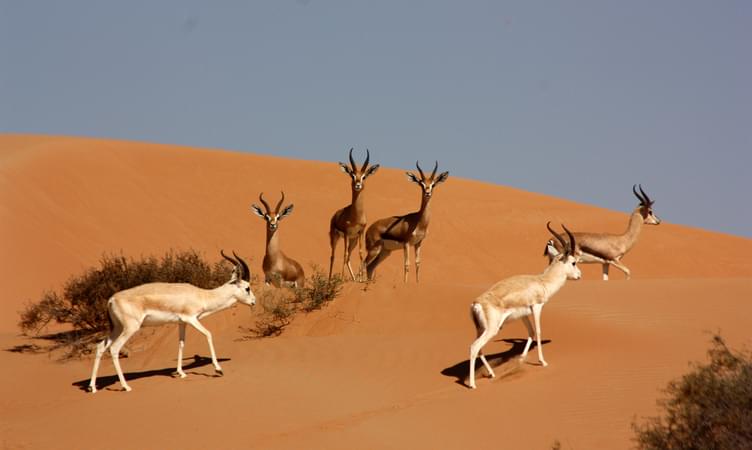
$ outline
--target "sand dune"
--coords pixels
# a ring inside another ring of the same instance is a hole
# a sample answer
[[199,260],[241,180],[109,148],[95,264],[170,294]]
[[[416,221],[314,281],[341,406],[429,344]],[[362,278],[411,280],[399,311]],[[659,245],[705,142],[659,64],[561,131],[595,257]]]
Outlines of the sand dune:
[[[542,271],[546,220],[563,221],[573,229],[619,232],[626,228],[627,212],[610,211],[509,188],[452,177],[436,191],[430,235],[424,247],[421,285],[401,282],[402,256],[397,252],[378,269],[378,282],[365,291],[361,285],[347,284],[342,296],[322,310],[298,318],[280,338],[244,341],[238,327],[252,324],[255,313],[242,306],[208,319],[226,375],[217,379],[207,359],[187,359],[189,377],[183,381],[168,376],[175,364],[177,333],[173,327],[148,331],[135,343],[130,357],[121,362],[134,392],[120,393],[109,360],[103,362],[100,394],[87,396],[80,388],[88,382],[91,360],[59,363],[47,356],[0,351],[0,443],[7,448],[493,448],[549,448],[557,438],[565,448],[624,448],[630,445],[632,417],[656,413],[655,400],[666,382],[687,370],[687,361],[702,358],[711,332],[720,329],[732,345],[744,345],[752,284],[751,240],[665,223],[644,229],[641,239],[624,261],[634,273],[628,282],[615,270],[609,283],[599,281],[599,266],[584,266],[585,280],[568,283],[544,310],[543,321],[547,369],[532,363],[519,367],[514,359],[525,331],[520,323],[510,323],[487,349],[506,377],[479,380],[477,392],[463,388],[469,342],[474,338],[467,307],[474,297],[503,276]],[[0,290],[0,348],[4,350],[29,342],[17,335],[17,310],[111,252],[135,256],[161,253],[170,248],[194,248],[217,260],[219,248],[234,249],[251,260],[252,271],[259,273],[264,249],[264,224],[248,208],[262,190],[275,199],[282,188],[296,209],[280,226],[282,249],[305,265],[328,266],[327,224],[332,212],[350,202],[349,182],[334,164],[140,143],[55,137],[4,135],[0,137],[0,270],[4,275]],[[367,182],[365,195],[369,220],[412,211],[419,206],[419,190],[405,179],[402,170],[383,168]],[[185,355],[208,355],[205,339],[190,330]]]

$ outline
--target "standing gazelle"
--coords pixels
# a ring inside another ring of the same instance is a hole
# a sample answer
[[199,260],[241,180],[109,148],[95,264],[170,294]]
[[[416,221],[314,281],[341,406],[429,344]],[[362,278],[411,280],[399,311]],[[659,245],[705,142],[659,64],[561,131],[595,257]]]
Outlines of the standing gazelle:
[[[621,263],[621,259],[637,242],[643,224],[657,225],[662,222],[653,212],[653,202],[639,185],[640,194],[633,185],[633,192],[640,202],[631,215],[627,229],[624,233],[619,234],[577,232],[573,233],[577,240],[577,250],[578,262],[585,264],[592,263],[602,263],[603,280],[608,280],[609,266],[613,266],[625,273],[627,280],[632,276],[629,269]],[[562,245],[550,240],[547,245],[544,253],[550,260],[562,250]]]
[[214,289],[204,289],[185,283],[148,283],[115,293],[108,301],[107,306],[112,328],[108,337],[97,345],[95,358],[89,388],[92,393],[96,392],[96,378],[101,358],[105,350],[109,348],[120,383],[125,391],[132,391],[126,381],[119,362],[119,351],[131,336],[143,326],[155,326],[170,323],[179,323],[179,342],[177,362],[177,372],[182,379],[187,376],[182,369],[182,359],[185,336],[186,324],[190,324],[207,338],[211,354],[212,362],[217,373],[221,374],[222,370],[217,360],[211,334],[198,320],[233,306],[237,301],[252,307],[257,302],[250,288],[250,271],[245,261],[233,252],[237,260],[227,256],[221,251],[222,256],[234,264],[234,269],[230,280],[223,285]]
[[[566,250],[555,257],[541,275],[521,275],[509,277],[498,282],[476,299],[471,306],[471,316],[477,332],[477,337],[470,347],[470,355],[469,388],[476,388],[475,377],[475,361],[479,355],[490,376],[496,377],[492,369],[482,352],[482,347],[499,332],[505,321],[521,318],[528,331],[528,338],[520,360],[525,362],[535,332],[539,363],[543,366],[547,366],[543,353],[541,341],[541,316],[542,308],[565,283],[567,279],[579,279],[581,275],[573,249],[560,235],[552,230],[549,222],[546,226]],[[569,237],[569,242],[575,245],[575,238],[569,230],[562,225]],[[530,323],[529,315],[534,317],[535,327]]]
[[293,204],[288,205],[280,213],[280,208],[284,202],[285,196],[283,191],[281,198],[273,212],[263,197],[263,192],[259,196],[259,200],[265,206],[265,211],[255,204],[252,204],[251,208],[255,214],[266,221],[266,251],[262,266],[265,277],[265,283],[279,287],[283,284],[287,284],[302,288],[305,279],[304,270],[298,262],[287,256],[280,250],[278,232],[279,221],[293,212]]
[[402,248],[404,253],[404,282],[408,281],[409,259],[409,248],[413,245],[415,252],[416,282],[419,282],[420,256],[420,251],[423,241],[427,235],[430,218],[430,203],[434,189],[437,185],[446,181],[449,175],[448,170],[436,176],[438,165],[437,161],[430,177],[426,177],[416,160],[419,176],[410,172],[406,173],[409,180],[419,185],[422,192],[420,209],[416,212],[400,216],[388,217],[377,221],[370,225],[366,232],[366,246],[367,250],[366,267],[368,280],[372,280],[375,268],[396,249]]
[[358,279],[362,277],[364,262],[363,244],[367,221],[365,212],[363,191],[366,178],[375,173],[380,167],[379,163],[369,167],[370,154],[367,148],[367,155],[363,165],[359,170],[353,158],[351,148],[349,154],[350,165],[340,162],[339,164],[343,172],[350,176],[351,182],[352,199],[351,204],[335,212],[331,219],[329,232],[331,251],[329,273],[331,279],[335,255],[335,249],[340,238],[344,239],[344,258],[342,272],[343,276],[346,265],[352,278],[355,282],[356,277],[350,264],[351,254],[357,244],[359,250],[360,264]]

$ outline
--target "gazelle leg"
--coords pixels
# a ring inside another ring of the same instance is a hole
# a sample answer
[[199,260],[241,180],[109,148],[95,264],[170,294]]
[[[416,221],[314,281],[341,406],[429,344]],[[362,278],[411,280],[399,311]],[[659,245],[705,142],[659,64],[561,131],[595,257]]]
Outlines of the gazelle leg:
[[346,236],[345,241],[347,243],[347,247],[346,263],[348,269],[351,277],[353,281],[357,281],[354,273],[352,269],[350,261],[351,257],[351,254],[355,248],[357,244],[358,237],[356,234],[356,237],[348,239]]
[[541,339],[541,315],[543,304],[536,304],[532,306],[535,323],[536,340],[539,360],[542,366],[546,367],[548,364],[543,357],[543,353]]
[[609,263],[603,263],[602,266],[602,276],[604,281],[608,281],[609,277]]
[[365,253],[364,249],[365,233],[365,226],[361,232],[358,236],[358,245],[359,251],[360,265],[358,273],[358,281],[363,281],[364,277],[365,267]]
[[111,346],[113,342],[122,332],[122,327],[117,319],[113,319],[113,328],[107,338],[97,344],[94,363],[91,377],[89,387],[90,392],[95,393],[97,392],[96,385],[96,380],[98,371],[103,353]]
[[349,261],[350,252],[349,247],[349,240],[347,235],[344,235],[343,239],[344,243],[343,258],[343,262],[341,274],[343,278],[345,274],[345,269],[347,265],[348,267]]
[[611,261],[611,264],[618,269],[622,271],[625,275],[628,281],[631,277],[631,273],[629,269],[618,261]]
[[420,282],[419,281],[419,272],[421,261],[420,257],[421,253],[421,246],[422,242],[415,245],[415,273],[416,283]]
[[119,361],[119,354],[120,350],[131,336],[139,329],[139,326],[124,326],[122,333],[113,341],[110,347],[110,352],[114,366],[116,370],[121,385],[125,391],[130,391],[132,390],[126,381],[121,367]]
[[409,264],[409,244],[405,243],[403,248],[404,254],[404,280],[405,284],[408,280]]
[[[483,347],[498,333],[509,314],[509,312],[500,318],[498,325],[495,326],[490,323],[486,324],[487,327],[474,342],[470,345],[470,371],[468,380],[470,388],[476,389],[475,376],[475,362]],[[496,376],[483,355],[481,359],[492,378]]]
[[185,322],[179,322],[179,342],[177,364],[177,372],[181,378],[185,378],[187,376],[182,368],[183,352],[184,345],[185,341],[185,336],[186,326]]
[[522,320],[528,332],[528,336],[526,344],[520,359],[522,362],[526,362],[529,349],[533,340],[534,330],[532,325],[528,316],[522,316]]
[[329,273],[328,278],[331,279],[333,267],[335,256],[335,252],[339,239],[339,234],[336,230],[332,229],[330,232],[330,245],[331,249],[330,262]]
[[213,341],[211,332],[207,329],[199,322],[197,318],[193,317],[188,319],[188,323],[204,335],[207,339],[211,354],[212,362],[214,366],[216,372],[223,374],[222,370],[217,360],[216,353],[213,345]]

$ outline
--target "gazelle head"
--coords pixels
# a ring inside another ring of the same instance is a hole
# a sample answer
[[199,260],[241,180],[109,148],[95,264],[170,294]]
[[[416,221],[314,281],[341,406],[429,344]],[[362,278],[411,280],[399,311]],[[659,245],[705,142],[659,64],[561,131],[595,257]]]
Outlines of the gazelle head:
[[254,213],[266,221],[268,230],[274,232],[277,228],[280,220],[292,213],[293,209],[293,204],[289,204],[280,213],[280,208],[284,201],[285,197],[283,190],[281,193],[281,198],[277,204],[273,212],[268,204],[263,197],[263,193],[260,193],[259,198],[260,202],[264,205],[265,210],[262,210],[257,204],[252,204],[251,208]]
[[633,185],[633,192],[640,202],[640,204],[638,207],[640,213],[643,219],[643,224],[657,225],[661,223],[661,220],[655,215],[653,211],[653,207],[654,201],[652,201],[642,189],[641,185],[639,185],[639,195],[636,189],[637,185]]
[[359,169],[352,156],[353,148],[351,148],[349,152],[349,156],[350,166],[342,162],[339,163],[342,171],[351,177],[351,185],[353,190],[357,192],[363,189],[364,185],[365,179],[375,173],[379,169],[380,165],[376,164],[370,167],[369,166],[370,153],[367,148],[367,156],[362,167]]
[[221,250],[220,252],[223,257],[233,264],[234,268],[230,280],[227,284],[237,287],[234,297],[237,301],[250,306],[254,306],[256,303],[256,298],[250,287],[250,271],[246,262],[233,251],[234,258],[228,256]]
[[568,279],[577,280],[581,278],[581,271],[577,265],[579,248],[578,249],[574,235],[562,224],[562,227],[569,237],[568,241],[564,239],[561,235],[552,229],[549,220],[547,227],[549,231],[560,243],[564,251],[553,257],[550,264],[563,264]]
[[437,185],[446,181],[449,175],[448,171],[443,172],[437,176],[436,175],[438,165],[438,161],[436,161],[435,166],[430,176],[427,178],[416,160],[416,166],[418,170],[419,176],[411,172],[405,172],[409,180],[419,185],[422,189],[423,197],[427,200],[431,198],[434,189]]

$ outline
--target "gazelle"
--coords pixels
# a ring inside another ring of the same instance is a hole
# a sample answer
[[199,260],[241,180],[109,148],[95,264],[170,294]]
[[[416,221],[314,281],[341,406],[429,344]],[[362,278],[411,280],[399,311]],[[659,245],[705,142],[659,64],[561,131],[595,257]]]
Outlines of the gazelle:
[[370,154],[367,148],[367,156],[362,167],[358,168],[353,158],[351,148],[349,154],[350,165],[340,162],[339,164],[343,172],[350,176],[351,182],[352,199],[351,204],[335,212],[331,219],[329,232],[331,251],[329,273],[331,279],[335,255],[335,250],[340,238],[344,239],[344,258],[342,272],[343,276],[346,265],[352,278],[355,282],[356,277],[350,264],[351,254],[357,244],[359,250],[360,264],[358,279],[362,276],[364,261],[363,244],[367,221],[365,212],[363,191],[366,178],[375,173],[381,165],[377,164],[369,167]]
[[446,180],[449,175],[448,170],[436,176],[438,165],[437,161],[430,177],[426,177],[417,161],[415,162],[420,176],[410,172],[405,173],[409,180],[419,185],[422,191],[421,206],[418,211],[401,216],[394,216],[378,220],[369,226],[366,232],[366,246],[367,250],[366,267],[368,280],[372,280],[375,268],[394,250],[402,248],[404,253],[404,282],[408,281],[409,261],[409,248],[413,246],[415,253],[416,281],[419,282],[420,256],[421,245],[427,235],[430,218],[430,203],[435,187]]
[[[627,229],[624,233],[619,234],[577,232],[573,233],[577,240],[577,250],[578,262],[585,264],[594,263],[602,264],[603,281],[609,279],[609,266],[613,266],[625,273],[627,280],[632,276],[629,269],[621,263],[621,259],[637,242],[643,224],[657,225],[662,222],[653,212],[653,202],[639,185],[639,194],[634,185],[633,192],[640,202],[631,214]],[[562,246],[555,241],[549,240],[544,253],[550,260],[561,252]]]
[[131,387],[127,384],[119,362],[119,351],[132,335],[143,326],[156,326],[169,323],[179,323],[179,342],[177,362],[177,372],[182,379],[187,376],[182,369],[182,361],[186,324],[190,324],[207,338],[211,354],[212,362],[217,373],[222,374],[222,370],[217,360],[211,334],[198,320],[233,306],[237,301],[252,307],[257,302],[250,288],[250,271],[245,261],[233,252],[236,259],[228,257],[221,251],[222,256],[234,264],[234,269],[230,280],[223,285],[214,289],[204,289],[185,283],[148,283],[115,293],[108,301],[108,311],[111,322],[111,334],[97,345],[95,358],[89,388],[92,393],[96,392],[96,378],[102,355],[109,348],[121,386],[126,391],[131,391]]
[[298,287],[303,287],[305,277],[303,268],[298,262],[287,256],[280,249],[278,232],[279,221],[291,214],[293,210],[293,204],[289,204],[280,213],[280,208],[284,202],[285,196],[283,191],[281,198],[273,212],[263,197],[263,192],[259,196],[259,200],[265,206],[265,211],[255,204],[251,206],[252,211],[266,221],[266,250],[262,267],[264,272],[266,284],[272,284],[278,287],[283,284],[288,284]]
[[[472,303],[470,311],[477,333],[477,337],[470,347],[469,387],[475,389],[475,362],[478,355],[492,378],[495,374],[482,352],[482,347],[499,332],[505,321],[521,318],[528,331],[528,338],[520,360],[525,363],[535,331],[539,362],[544,367],[548,365],[543,356],[541,340],[541,316],[542,308],[565,283],[567,279],[579,279],[581,275],[574,252],[575,238],[569,230],[562,225],[569,237],[569,243],[551,229],[549,221],[547,227],[566,251],[555,256],[541,275],[519,275],[501,280],[481,295]],[[529,318],[531,314],[535,323],[534,329]]]

